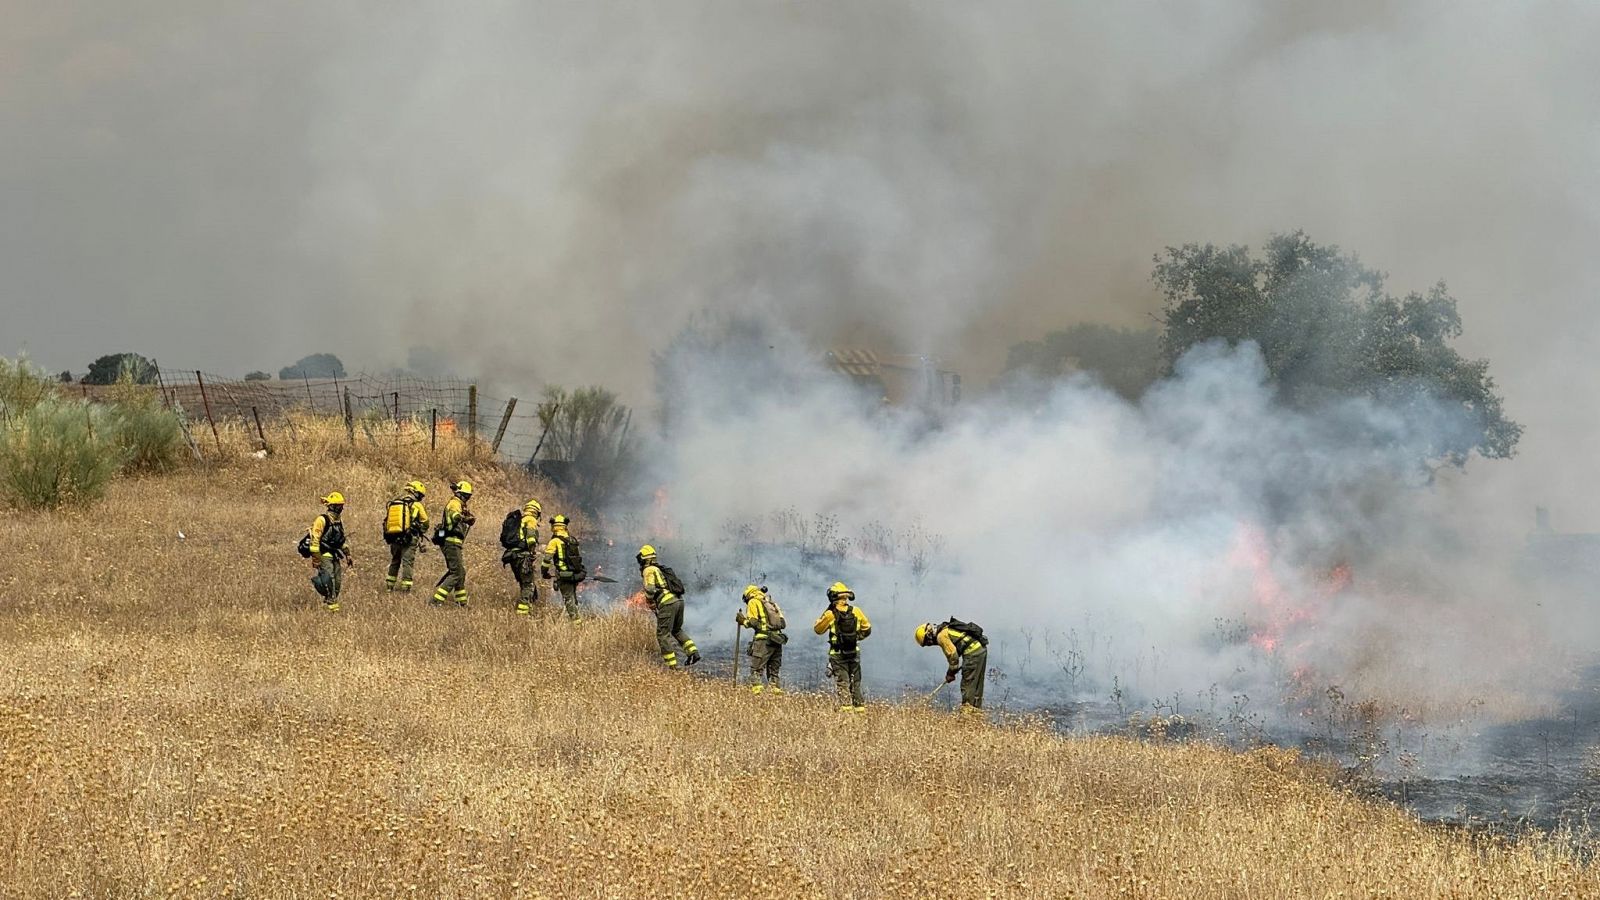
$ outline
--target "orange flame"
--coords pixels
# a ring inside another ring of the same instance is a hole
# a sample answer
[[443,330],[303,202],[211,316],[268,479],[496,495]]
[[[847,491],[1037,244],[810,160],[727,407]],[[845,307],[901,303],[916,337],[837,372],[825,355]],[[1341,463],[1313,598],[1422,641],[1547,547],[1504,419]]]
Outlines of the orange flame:
[[1249,573],[1251,580],[1251,597],[1256,609],[1248,642],[1267,653],[1279,653],[1287,636],[1314,623],[1330,600],[1349,586],[1353,578],[1348,564],[1340,563],[1316,580],[1315,589],[1307,596],[1295,596],[1283,583],[1274,567],[1271,549],[1266,534],[1259,526],[1240,526],[1228,558],[1228,564]]
[[628,610],[647,610],[648,608],[644,591],[642,589],[629,596],[625,601],[625,605]]

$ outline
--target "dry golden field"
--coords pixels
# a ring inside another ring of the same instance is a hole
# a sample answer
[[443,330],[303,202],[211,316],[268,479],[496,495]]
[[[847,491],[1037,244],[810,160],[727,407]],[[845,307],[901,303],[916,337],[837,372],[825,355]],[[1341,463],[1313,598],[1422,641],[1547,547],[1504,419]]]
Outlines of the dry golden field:
[[[721,681],[661,673],[647,621],[625,613],[570,626],[557,618],[520,620],[509,613],[511,581],[498,564],[497,518],[530,487],[481,465],[413,458],[437,510],[451,475],[474,479],[480,520],[468,555],[475,607],[462,612],[425,607],[440,558],[424,555],[414,595],[382,594],[382,545],[374,536],[383,502],[412,473],[374,454],[327,458],[288,452],[260,461],[243,457],[159,479],[117,482],[104,502],[85,512],[4,516],[0,587],[0,895],[8,897],[122,896],[267,897],[1371,897],[1598,897],[1600,877],[1549,838],[1510,843],[1420,824],[1399,810],[1350,795],[1286,752],[1233,753],[1201,746],[1159,746],[1118,739],[1067,740],[1024,722],[974,726],[919,709],[874,705],[866,716],[839,716],[821,696],[752,697]],[[345,491],[357,562],[338,615],[323,612],[292,545],[328,489]]]

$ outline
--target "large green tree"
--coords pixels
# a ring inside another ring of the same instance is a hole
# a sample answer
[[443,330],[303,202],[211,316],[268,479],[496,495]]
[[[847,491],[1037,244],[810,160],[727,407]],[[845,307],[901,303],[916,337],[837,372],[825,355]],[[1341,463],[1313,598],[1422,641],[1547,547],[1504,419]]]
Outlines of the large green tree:
[[280,368],[279,376],[280,380],[292,380],[306,378],[342,378],[346,376],[344,365],[336,355],[325,353],[319,353],[304,357],[292,365]]
[[127,378],[138,384],[151,384],[156,382],[157,370],[153,361],[137,353],[125,352],[105,355],[97,359],[89,365],[87,373],[83,379],[83,383],[94,385],[110,385]]
[[1088,373],[1099,379],[1104,385],[1127,399],[1137,399],[1163,373],[1160,334],[1157,329],[1126,329],[1091,323],[1082,323],[1059,331],[1050,332],[1038,340],[1023,342],[1010,347],[1004,375],[1007,384],[1023,388],[1029,375],[1034,379],[1051,380],[1076,372]]
[[1522,427],[1506,417],[1486,360],[1466,360],[1451,344],[1463,332],[1456,302],[1441,281],[1426,293],[1396,297],[1385,291],[1385,278],[1336,246],[1316,244],[1300,231],[1273,236],[1257,256],[1246,246],[1183,245],[1155,257],[1154,279],[1166,298],[1160,350],[1168,370],[1193,346],[1215,340],[1256,342],[1283,401],[1302,410],[1356,396],[1369,397],[1395,409],[1448,408],[1465,427],[1435,429],[1428,456],[1460,466],[1474,450],[1489,459],[1512,456]]

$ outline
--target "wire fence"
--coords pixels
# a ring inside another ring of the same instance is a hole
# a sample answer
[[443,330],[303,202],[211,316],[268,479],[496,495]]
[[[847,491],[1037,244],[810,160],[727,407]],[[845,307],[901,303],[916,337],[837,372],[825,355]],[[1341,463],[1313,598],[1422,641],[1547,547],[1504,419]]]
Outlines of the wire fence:
[[[264,446],[270,432],[295,432],[297,417],[343,420],[349,443],[396,444],[419,450],[437,448],[441,439],[466,439],[473,451],[480,449],[505,462],[529,464],[545,435],[534,400],[482,396],[475,384],[457,380],[359,374],[346,378],[250,381],[224,378],[199,371],[161,368],[155,385],[165,405],[180,411],[195,432],[194,443],[203,450],[209,436],[221,450],[221,432],[254,434]],[[87,400],[104,400],[112,396],[117,386],[74,385]]]

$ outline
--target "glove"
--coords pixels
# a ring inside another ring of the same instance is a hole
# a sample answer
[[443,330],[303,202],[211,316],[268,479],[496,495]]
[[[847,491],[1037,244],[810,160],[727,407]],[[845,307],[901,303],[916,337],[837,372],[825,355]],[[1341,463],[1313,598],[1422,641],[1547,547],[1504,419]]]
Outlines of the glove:
[[948,684],[954,682],[957,676],[957,670],[951,670],[946,673],[944,680],[944,683]]
[[738,625],[742,627],[746,622],[746,616],[744,611],[740,609],[736,614],[735,618]]

